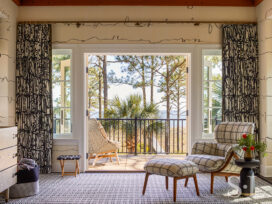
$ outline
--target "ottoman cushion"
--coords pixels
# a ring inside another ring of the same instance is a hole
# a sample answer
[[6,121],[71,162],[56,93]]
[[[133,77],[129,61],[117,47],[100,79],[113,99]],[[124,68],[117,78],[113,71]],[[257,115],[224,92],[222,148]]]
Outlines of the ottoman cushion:
[[196,174],[199,170],[197,165],[190,161],[174,159],[154,159],[147,162],[144,167],[145,171],[149,173],[154,174],[165,176],[174,177],[179,177],[190,176]]
[[80,155],[61,155],[57,157],[57,160],[79,160],[80,159]]

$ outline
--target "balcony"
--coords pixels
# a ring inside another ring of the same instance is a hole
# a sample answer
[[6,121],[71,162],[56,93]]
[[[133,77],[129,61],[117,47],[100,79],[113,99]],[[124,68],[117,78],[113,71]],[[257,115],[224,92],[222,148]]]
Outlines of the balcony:
[[111,162],[108,158],[101,159],[95,166],[91,165],[92,160],[90,160],[89,166],[89,170],[102,171],[116,170],[117,171],[137,171],[142,170],[145,163],[149,160],[155,158],[169,157],[173,158],[182,159],[186,156],[188,150],[187,143],[186,119],[141,119],[137,118],[129,119],[119,119],[98,118],[107,133],[110,140],[119,141],[122,146],[119,148],[120,166],[115,161]]

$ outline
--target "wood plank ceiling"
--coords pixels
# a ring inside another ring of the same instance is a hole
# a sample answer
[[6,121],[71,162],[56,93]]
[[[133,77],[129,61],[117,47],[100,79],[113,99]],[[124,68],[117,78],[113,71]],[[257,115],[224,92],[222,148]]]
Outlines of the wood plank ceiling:
[[237,6],[252,7],[256,6],[264,0],[12,0],[19,6]]

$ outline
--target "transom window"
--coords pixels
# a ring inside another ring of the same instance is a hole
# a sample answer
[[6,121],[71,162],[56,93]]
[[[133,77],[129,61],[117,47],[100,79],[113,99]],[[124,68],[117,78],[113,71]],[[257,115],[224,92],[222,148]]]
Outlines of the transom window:
[[202,61],[203,85],[202,104],[203,112],[202,116],[203,132],[203,138],[213,139],[213,133],[215,126],[221,122],[222,118],[222,50],[215,50],[207,49],[202,51]]

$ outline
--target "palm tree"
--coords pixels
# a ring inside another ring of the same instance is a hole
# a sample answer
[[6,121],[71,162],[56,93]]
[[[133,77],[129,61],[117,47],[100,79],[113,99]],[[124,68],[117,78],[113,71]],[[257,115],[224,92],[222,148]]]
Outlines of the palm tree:
[[[125,100],[122,100],[118,97],[116,97],[111,101],[110,106],[107,111],[106,118],[123,119],[128,119],[126,120],[122,120],[121,128],[126,130],[126,145],[128,152],[134,152],[136,145],[138,150],[138,148],[142,148],[142,144],[138,144],[139,142],[139,137],[137,137],[137,146],[135,143],[135,138],[136,134],[139,135],[140,131],[137,127],[137,131],[135,130],[136,126],[138,127],[142,126],[141,131],[146,130],[145,134],[149,137],[153,136],[153,131],[158,131],[162,126],[161,122],[151,121],[147,124],[143,119],[154,119],[158,117],[159,109],[158,111],[157,105],[153,104],[146,104],[146,106],[143,105],[141,96],[137,94],[129,95]],[[106,128],[110,128],[114,126],[113,122],[110,120],[106,120],[108,124],[103,124]],[[151,151],[151,148],[148,149]]]

